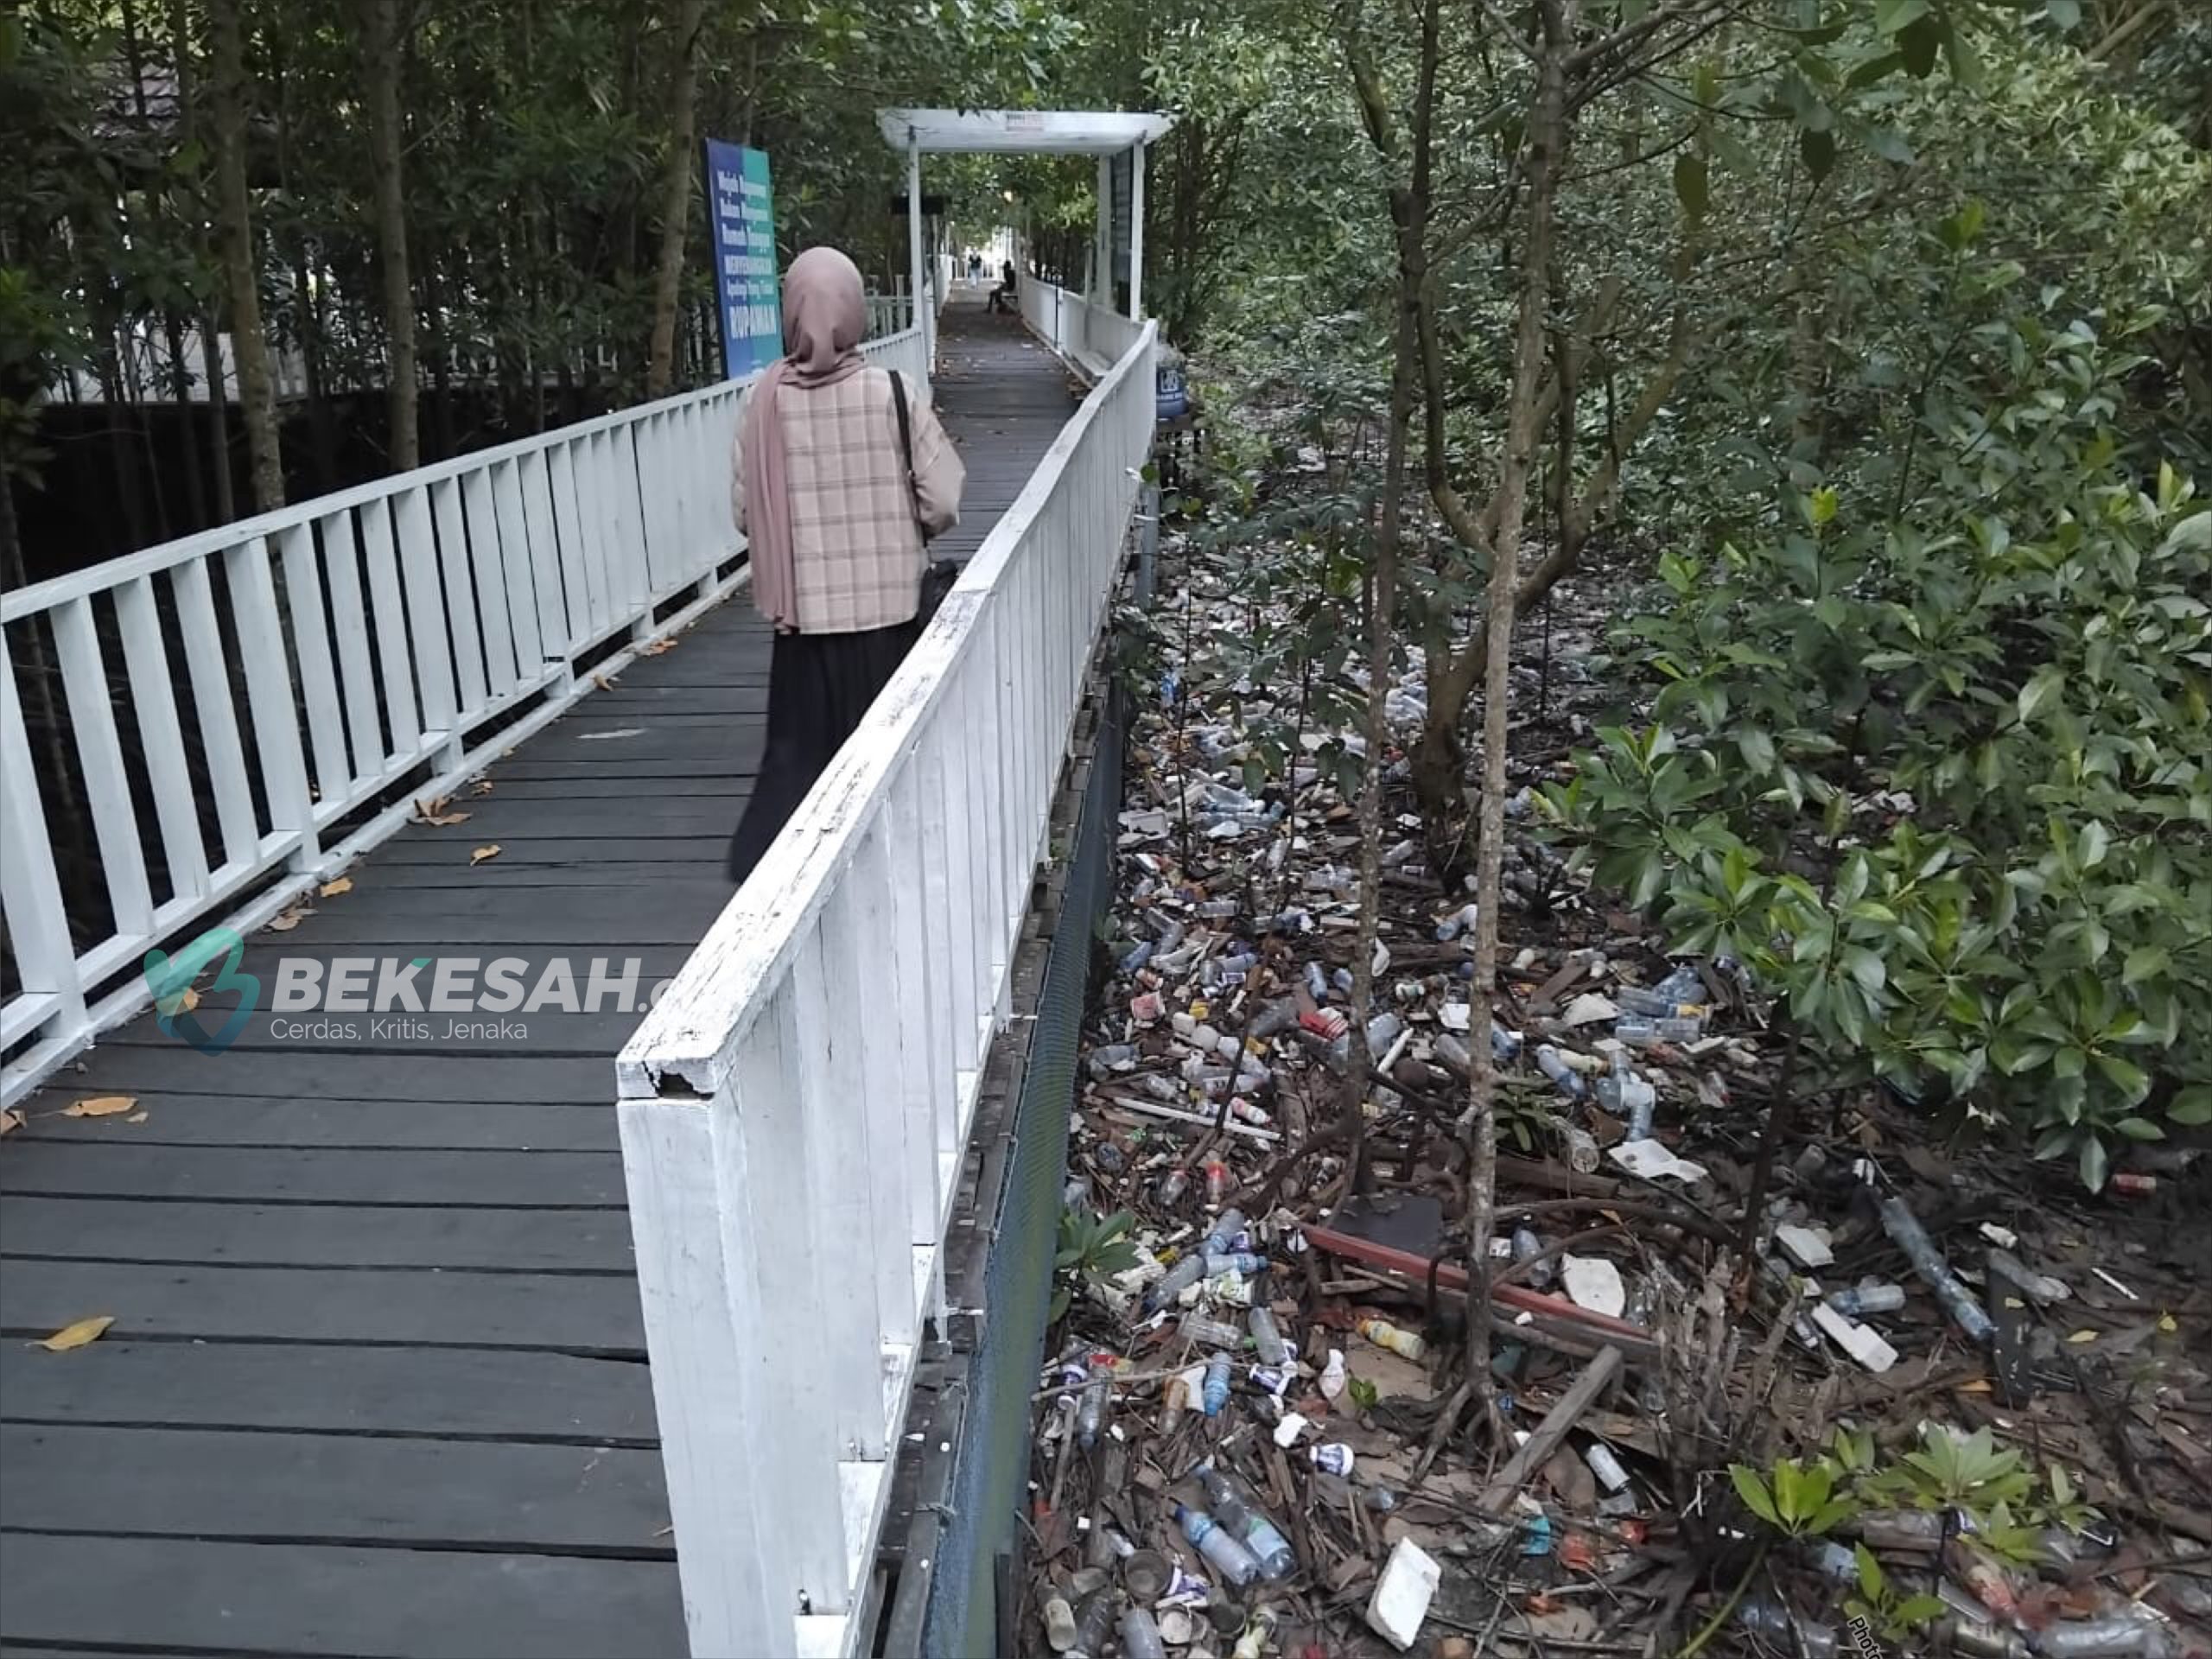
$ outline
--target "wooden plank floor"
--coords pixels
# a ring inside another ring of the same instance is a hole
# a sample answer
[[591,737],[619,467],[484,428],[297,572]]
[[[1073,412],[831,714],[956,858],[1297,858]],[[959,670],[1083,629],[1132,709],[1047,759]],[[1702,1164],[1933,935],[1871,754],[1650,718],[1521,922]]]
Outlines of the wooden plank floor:
[[[428,1035],[371,1030],[369,1015],[340,1016],[353,1031],[276,1035],[266,1007],[279,958],[521,957],[531,985],[554,956],[575,960],[581,993],[590,958],[638,959],[641,987],[672,975],[728,895],[719,860],[759,763],[770,642],[747,604],[728,604],[493,766],[464,825],[409,828],[352,871],[354,887],[286,931],[250,938],[242,968],[263,980],[264,1010],[226,1053],[201,1055],[140,1020],[116,1032],[32,1101],[0,1161],[0,1649],[389,1656],[681,1655],[684,1636],[632,1261],[609,1062],[639,1015],[546,1008],[505,1016],[522,1034],[445,1037],[451,1014],[416,1014]],[[1060,365],[1009,321],[972,302],[947,315],[940,403],[969,469],[964,519],[942,551],[968,555],[1006,510],[1075,404]],[[54,1355],[29,1340],[103,1314],[115,1324],[92,1345]],[[133,1112],[84,1119],[60,1115],[75,1098],[130,1094]],[[472,867],[471,849],[493,842],[500,855]]]

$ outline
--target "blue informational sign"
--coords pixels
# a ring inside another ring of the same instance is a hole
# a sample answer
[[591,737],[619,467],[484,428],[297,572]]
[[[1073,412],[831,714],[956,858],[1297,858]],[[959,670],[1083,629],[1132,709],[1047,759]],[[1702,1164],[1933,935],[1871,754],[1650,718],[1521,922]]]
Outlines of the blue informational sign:
[[709,224],[727,376],[741,379],[783,355],[779,271],[775,244],[768,156],[765,151],[711,140],[704,141],[709,209]]

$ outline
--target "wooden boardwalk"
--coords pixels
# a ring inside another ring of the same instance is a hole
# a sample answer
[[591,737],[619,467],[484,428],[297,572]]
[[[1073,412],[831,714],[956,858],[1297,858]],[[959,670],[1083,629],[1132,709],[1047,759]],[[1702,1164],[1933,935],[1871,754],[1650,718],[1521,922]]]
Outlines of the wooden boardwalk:
[[[352,891],[317,901],[292,931],[254,935],[241,965],[262,982],[264,1009],[227,1052],[200,1054],[142,1019],[111,1034],[35,1099],[0,1160],[0,1650],[416,1656],[681,1655],[685,1641],[632,1268],[610,1061],[639,1019],[602,986],[598,1010],[295,1015],[340,1026],[276,1032],[268,1007],[280,959],[426,958],[420,990],[448,958],[521,958],[525,988],[558,956],[573,962],[581,998],[594,957],[614,982],[634,958],[640,992],[674,972],[729,894],[719,861],[758,764],[764,728],[769,639],[741,598],[521,746],[451,806],[467,823],[408,828],[351,872]],[[941,550],[966,556],[1014,498],[1076,403],[1062,368],[1019,327],[971,305],[946,314],[939,399],[970,473],[963,523]],[[50,1354],[29,1340],[101,1315],[115,1322],[89,1347]],[[72,1101],[123,1095],[135,1104],[106,1116],[67,1116]],[[521,1028],[448,1035],[454,1020]]]

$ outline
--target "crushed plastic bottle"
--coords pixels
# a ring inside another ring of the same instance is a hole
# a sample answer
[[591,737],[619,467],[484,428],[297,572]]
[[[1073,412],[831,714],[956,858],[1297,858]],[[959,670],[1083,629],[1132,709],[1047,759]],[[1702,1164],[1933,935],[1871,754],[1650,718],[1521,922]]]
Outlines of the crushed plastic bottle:
[[1208,1512],[1178,1504],[1177,1517],[1185,1537],[1216,1572],[1231,1586],[1242,1588],[1260,1574],[1259,1562],[1246,1545],[1218,1524]]
[[1112,1366],[1110,1360],[1103,1363],[1095,1356],[1090,1367],[1090,1381],[1078,1397],[1076,1422],[1077,1444],[1086,1451],[1095,1446],[1104,1430],[1106,1421],[1110,1412]]
[[2093,1621],[2054,1624],[2031,1637],[2034,1650],[2044,1659],[2117,1659],[2120,1656],[2133,1656],[2139,1659],[2165,1659],[2177,1647],[2167,1628],[2153,1621],[2153,1615],[2139,1606],[2133,1611],[2113,1615]]
[[1205,1275],[1205,1256],[1196,1253],[1181,1257],[1147,1290],[1141,1305],[1147,1313],[1155,1313],[1176,1300],[1184,1292],[1198,1283]]
[[1230,1251],[1227,1252],[1209,1252],[1204,1256],[1205,1277],[1212,1279],[1231,1272],[1249,1277],[1266,1270],[1267,1258],[1252,1252]]
[[1439,943],[1450,943],[1475,927],[1478,913],[1478,906],[1470,903],[1438,921],[1433,936]]
[[1114,1600],[1109,1592],[1101,1587],[1084,1597],[1077,1611],[1071,1644],[1065,1650],[1069,1659],[1103,1659],[1109,1634],[1111,1629]]
[[1611,1072],[1599,1079],[1596,1086],[1597,1101],[1610,1113],[1627,1119],[1625,1139],[1633,1142],[1651,1137],[1656,1114],[1656,1086],[1630,1069],[1625,1052],[1616,1050],[1612,1054]]
[[1537,1262],[1525,1276],[1526,1282],[1539,1290],[1548,1291],[1557,1281],[1557,1264],[1555,1259],[1535,1260],[1543,1255],[1544,1247],[1541,1239],[1532,1230],[1524,1226],[1515,1229],[1511,1236],[1511,1256],[1516,1262]]
[[1332,1402],[1342,1395],[1349,1382],[1344,1357],[1341,1350],[1332,1348],[1328,1351],[1326,1362],[1319,1379],[1319,1389],[1324,1398]]
[[1703,1020],[1695,1017],[1678,1016],[1648,1017],[1624,1016],[1615,1026],[1614,1035],[1621,1043],[1641,1048],[1666,1044],[1683,1044],[1698,1041],[1703,1035]]
[[1217,1254],[1238,1248],[1236,1241],[1244,1230],[1246,1218],[1241,1210],[1232,1207],[1222,1211],[1211,1224],[1196,1253],[1201,1255]]
[[1135,1044],[1123,1043],[1101,1046],[1093,1049],[1088,1057],[1088,1066],[1092,1078],[1103,1080],[1118,1070],[1124,1070],[1135,1065],[1139,1054]]
[[1243,1347],[1244,1335],[1233,1324],[1194,1313],[1185,1315],[1180,1322],[1179,1329],[1183,1336],[1205,1347],[1235,1351]]
[[1268,1516],[1249,1500],[1232,1480],[1212,1465],[1210,1460],[1200,1463],[1195,1471],[1205,1491],[1212,1516],[1232,1534],[1240,1537],[1252,1554],[1263,1577],[1274,1582],[1288,1577],[1297,1569],[1297,1556],[1288,1540]]

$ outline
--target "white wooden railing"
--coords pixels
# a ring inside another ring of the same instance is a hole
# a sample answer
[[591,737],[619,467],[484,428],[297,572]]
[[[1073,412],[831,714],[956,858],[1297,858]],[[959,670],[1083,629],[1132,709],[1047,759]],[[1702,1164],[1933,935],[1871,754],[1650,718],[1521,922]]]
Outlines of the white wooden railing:
[[[730,585],[720,574],[743,546],[729,518],[728,454],[742,384],[733,381],[393,477],[0,594],[0,906],[20,988],[0,1004],[0,1104],[12,1103],[92,1036],[147,1003],[136,966],[147,950],[219,918],[241,931],[260,925],[315,880],[400,827],[416,798],[443,792],[591,689],[578,660],[617,648],[596,670],[609,673],[637,646],[683,625]],[[106,924],[88,930],[86,895],[65,896],[56,847],[85,841],[86,817]],[[921,337],[912,329],[868,346],[875,360],[923,377]],[[54,775],[62,752],[74,754],[75,779]],[[136,725],[137,755],[125,749],[119,719]],[[188,698],[197,743],[188,746],[181,707]],[[65,789],[84,810],[64,821]]]
[[978,553],[874,706],[619,1058],[619,1110],[652,1374],[692,1654],[704,1656],[851,1654],[905,1421],[918,1339],[941,1294],[940,1251],[989,1044],[1007,1011],[1009,968],[1094,646],[1104,623],[1154,423],[1154,331],[1146,327],[1091,393]]
[[1142,325],[1105,305],[1096,304],[1077,293],[1025,275],[1020,280],[1020,302],[1024,319],[1033,332],[1062,356],[1094,376],[1121,359],[1142,332]]

